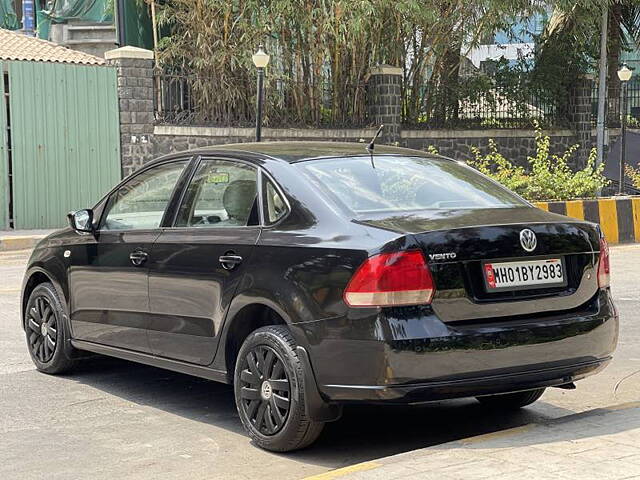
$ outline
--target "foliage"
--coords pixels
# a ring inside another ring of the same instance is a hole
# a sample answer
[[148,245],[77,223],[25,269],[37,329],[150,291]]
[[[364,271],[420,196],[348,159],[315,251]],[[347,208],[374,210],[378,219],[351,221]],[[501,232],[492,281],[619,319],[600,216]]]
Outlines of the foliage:
[[604,164],[595,167],[597,154],[595,149],[591,150],[584,168],[575,172],[569,167],[569,161],[580,145],[573,145],[560,155],[550,154],[550,138],[538,127],[536,131],[536,154],[532,157],[528,157],[529,169],[516,165],[504,157],[498,150],[494,141],[489,139],[489,152],[483,155],[479,148],[475,147],[471,149],[475,159],[469,162],[471,166],[494,179],[516,193],[531,201],[546,200],[568,200],[576,198],[590,198],[595,197],[598,191],[609,183],[603,174]]
[[[172,0],[157,3],[159,27],[168,34],[159,43],[158,61],[162,67],[187,71],[192,75],[192,89],[200,102],[215,115],[224,116],[233,109],[237,117],[252,118],[256,74],[250,58],[260,42],[273,57],[268,69],[267,124],[274,111],[290,111],[305,123],[315,125],[365,116],[365,91],[362,87],[371,68],[379,64],[402,66],[407,101],[405,107],[410,115],[417,115],[422,103],[421,89],[425,84],[454,86],[458,83],[462,44],[469,47],[477,44],[487,34],[508,26],[514,17],[541,8],[532,0],[480,0],[473,2],[444,2],[436,0],[289,0]],[[457,110],[457,99],[448,96],[432,108]]]
[[[607,59],[608,71],[608,95],[610,99],[618,99],[619,81],[616,73],[619,67],[621,53],[632,50],[635,43],[640,45],[640,2],[636,0],[583,0],[579,2],[572,0],[556,0],[550,3],[555,8],[545,31],[540,39],[536,55],[537,69],[547,75],[550,81],[555,81],[569,87],[579,75],[592,72],[598,68],[601,21],[603,8],[607,8],[608,14]],[[615,100],[609,104],[608,116],[610,121],[615,118]]]
[[[471,3],[435,0],[226,0],[136,0],[156,3],[158,23],[163,36],[159,44],[158,61],[160,68],[189,73],[186,81],[190,99],[205,113],[208,121],[218,118],[237,123],[247,122],[254,118],[255,72],[250,56],[262,42],[273,57],[267,71],[265,124],[287,124],[282,118],[289,117],[298,125],[362,125],[367,121],[365,85],[370,68],[381,63],[403,68],[403,117],[411,123],[433,124],[440,118],[444,126],[464,126],[465,120],[472,120],[479,105],[493,110],[506,104],[509,111],[503,116],[487,114],[484,127],[513,127],[512,118],[550,122],[565,113],[569,93],[577,77],[593,69],[598,53],[599,17],[604,3],[611,6],[613,46],[624,29],[631,37],[640,36],[640,9],[638,0],[553,0],[545,3],[535,0],[477,0]],[[499,62],[493,75],[468,76],[462,75],[461,67],[465,54],[497,31],[508,30],[518,19],[548,12],[551,7],[554,13],[543,35],[535,38],[537,46],[533,59],[522,58],[514,65],[505,61]],[[610,75],[615,81],[615,69],[610,66]]]
[[640,168],[635,168],[629,165],[625,165],[625,171],[626,175],[631,180],[634,187],[640,189]]

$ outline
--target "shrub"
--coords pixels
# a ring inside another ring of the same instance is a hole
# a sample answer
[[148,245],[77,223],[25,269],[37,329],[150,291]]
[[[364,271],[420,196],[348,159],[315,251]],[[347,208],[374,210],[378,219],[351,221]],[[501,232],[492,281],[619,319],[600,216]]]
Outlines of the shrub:
[[561,155],[549,154],[550,137],[544,134],[538,124],[536,124],[536,154],[532,157],[528,157],[529,168],[516,165],[504,157],[498,150],[494,141],[489,139],[489,150],[488,154],[482,154],[477,146],[470,148],[475,158],[468,162],[472,167],[489,176],[530,201],[567,200],[578,198],[592,198],[596,196],[598,191],[610,183],[603,175],[604,164],[596,167],[596,150],[592,149],[588,157],[586,167],[574,173],[567,163],[580,145],[572,145]]
[[634,187],[640,189],[640,168],[637,169],[629,165],[625,165],[625,171],[626,175],[630,178]]

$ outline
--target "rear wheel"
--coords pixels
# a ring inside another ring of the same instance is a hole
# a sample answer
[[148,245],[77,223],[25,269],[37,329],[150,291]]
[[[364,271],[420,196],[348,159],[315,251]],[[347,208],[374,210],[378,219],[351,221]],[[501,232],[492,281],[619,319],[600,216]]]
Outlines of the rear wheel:
[[477,397],[478,402],[493,408],[518,409],[531,404],[538,400],[543,394],[546,388],[542,388],[538,389],[512,393],[492,395]]
[[304,373],[302,364],[295,351],[296,344],[285,326],[268,326],[256,330],[247,337],[239,352],[234,375],[234,387],[236,404],[241,421],[248,434],[257,445],[268,450],[282,452],[304,448],[314,442],[320,434],[324,425],[322,422],[314,422],[307,417],[305,409]]
[[50,374],[59,374],[67,371],[73,366],[73,362],[70,358],[71,348],[68,342],[69,337],[64,320],[64,310],[55,290],[51,283],[42,283],[33,290],[29,298],[25,312],[25,331],[27,343],[32,360],[38,370]]

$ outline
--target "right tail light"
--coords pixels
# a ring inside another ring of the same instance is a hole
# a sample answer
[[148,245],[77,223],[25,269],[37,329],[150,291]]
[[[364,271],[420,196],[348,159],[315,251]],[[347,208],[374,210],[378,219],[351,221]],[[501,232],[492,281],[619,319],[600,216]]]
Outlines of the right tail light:
[[604,236],[600,236],[600,252],[598,264],[598,286],[601,288],[608,288],[610,285],[610,264],[609,249],[608,244]]

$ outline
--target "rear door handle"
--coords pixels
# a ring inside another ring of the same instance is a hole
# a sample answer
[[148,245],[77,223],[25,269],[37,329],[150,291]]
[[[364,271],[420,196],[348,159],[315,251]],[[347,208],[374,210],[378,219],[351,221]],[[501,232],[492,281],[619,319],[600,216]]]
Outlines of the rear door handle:
[[224,269],[231,270],[241,263],[244,260],[241,256],[229,254],[230,255],[223,255],[219,257],[219,261]]
[[131,252],[129,256],[131,263],[135,266],[140,266],[145,263],[148,258],[148,254],[145,252],[140,250],[136,250],[136,251]]

